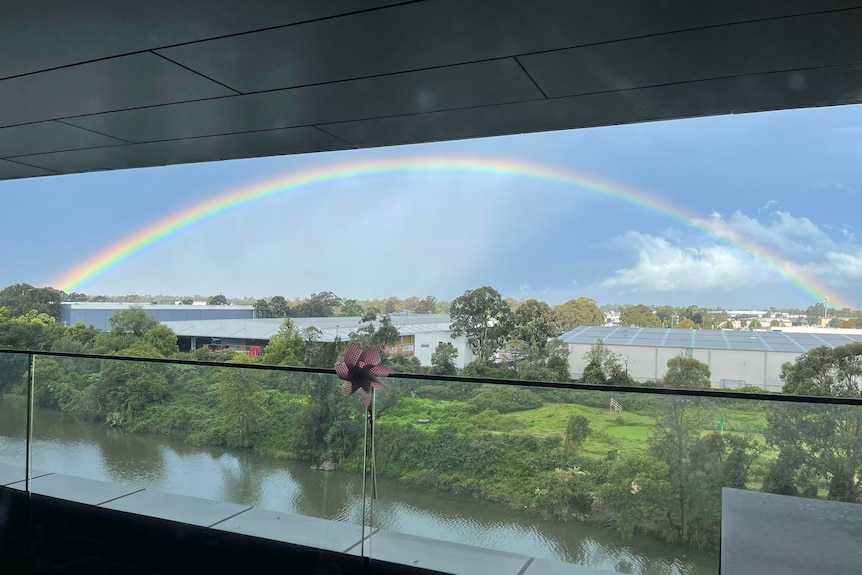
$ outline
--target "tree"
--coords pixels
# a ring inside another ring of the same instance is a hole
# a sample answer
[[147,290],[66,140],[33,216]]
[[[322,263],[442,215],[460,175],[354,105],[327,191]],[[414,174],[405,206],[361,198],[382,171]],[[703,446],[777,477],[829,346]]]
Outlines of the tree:
[[619,385],[630,385],[634,382],[628,374],[628,370],[623,362],[628,360],[614,353],[599,339],[584,356],[587,362],[582,378],[585,383]]
[[414,310],[414,313],[421,314],[432,314],[436,313],[437,307],[437,300],[435,296],[429,295],[419,302],[418,303]]
[[565,448],[568,454],[577,454],[583,446],[590,432],[589,421],[586,417],[580,415],[576,416],[572,415],[569,419],[567,425],[565,439]]
[[663,382],[665,387],[697,389],[709,389],[711,373],[709,367],[696,359],[678,356],[668,360],[667,365],[668,369],[665,375]]
[[614,524],[623,536],[629,538],[636,532],[663,532],[662,526],[667,523],[668,510],[671,502],[671,488],[668,478],[668,468],[666,464],[641,453],[624,456],[615,462],[608,474],[607,481],[599,486],[597,495],[599,499],[613,514]]
[[300,303],[293,308],[293,317],[330,317],[335,315],[335,310],[341,307],[342,300],[332,292],[327,291],[313,294],[306,300]]
[[356,299],[347,299],[342,302],[341,307],[341,315],[350,317],[357,316],[361,316],[363,313],[363,308]]
[[126,310],[122,310],[117,312],[109,318],[109,324],[112,334],[116,335],[127,334],[142,337],[147,330],[160,325],[160,322],[155,318],[147,314],[143,308],[139,307],[132,307]]
[[[253,437],[259,431],[261,422],[265,414],[264,404],[265,396],[263,389],[260,383],[261,373],[250,369],[228,369],[222,368],[221,382],[219,386],[219,402],[220,412],[224,422],[226,439],[229,446],[236,447],[246,447],[252,444]],[[251,356],[239,355],[230,363],[253,363]]]
[[162,357],[169,357],[179,352],[177,336],[171,329],[161,323],[146,330],[143,335],[142,339],[143,343],[150,345],[159,352]]
[[557,314],[547,303],[538,301],[533,298],[524,302],[517,310],[514,315],[514,337],[522,341],[528,346],[531,358],[543,357],[545,349],[549,340],[559,335],[559,326]]
[[555,307],[559,321],[559,328],[562,334],[580,326],[602,326],[605,322],[605,315],[597,305],[595,300],[581,296],[580,298],[568,301]]
[[0,290],[0,307],[7,307],[12,317],[21,317],[34,310],[38,313],[46,314],[59,322],[61,315],[63,292],[50,287],[38,288],[26,283],[17,283]]
[[649,306],[643,304],[640,304],[629,307],[622,308],[620,319],[620,324],[625,327],[632,326],[646,328],[661,327],[661,322],[657,315],[652,310]]
[[675,320],[676,310],[672,306],[664,305],[656,308],[655,312],[661,323],[661,327],[670,328],[675,327]]
[[268,302],[264,299],[258,299],[254,305],[254,318],[268,318],[272,317],[271,311]]
[[498,292],[489,286],[467,291],[451,302],[450,312],[453,322],[450,327],[453,338],[465,334],[474,354],[481,359],[489,360],[508,338],[512,330],[513,319],[511,310]]
[[[828,499],[862,503],[862,421],[855,406],[777,403],[767,414],[767,429],[765,435],[767,444],[780,450],[780,455],[770,470],[771,486],[764,482],[764,488],[811,492],[811,477],[818,477],[828,483]],[[834,348],[819,347],[799,356],[794,364],[781,366],[785,393],[819,396],[862,397],[862,342]]]
[[[673,524],[678,533],[678,538],[685,542],[689,542],[690,511],[692,492],[692,475],[690,471],[690,455],[703,427],[703,423],[700,410],[691,410],[698,400],[679,396],[669,396],[665,399],[663,413],[657,419],[653,435],[650,440],[651,449],[654,455],[667,466],[671,489],[676,506],[676,518]],[[697,389],[709,387],[710,370],[706,365],[692,358],[678,356],[667,361],[668,370],[663,381],[665,387]]]
[[690,319],[686,318],[678,322],[674,327],[677,329],[698,329],[697,324]]
[[194,304],[194,300],[191,298],[184,298],[180,300],[180,304],[183,305],[192,305]]
[[781,322],[777,319],[772,319],[770,322],[770,327],[779,327],[781,326]]
[[287,318],[274,336],[270,339],[264,350],[263,363],[270,365],[280,365],[301,366],[305,364],[307,344],[292,320]]
[[761,323],[758,319],[753,319],[750,323],[748,327],[753,330],[753,329],[762,328],[762,324]]
[[270,317],[275,318],[285,318],[290,316],[290,307],[283,296],[278,295],[271,298],[268,303]]
[[362,325],[355,331],[349,333],[350,340],[357,342],[361,348],[366,348],[375,346],[383,348],[393,345],[400,337],[398,330],[393,324],[389,315],[385,313],[381,318],[378,325],[376,325],[377,317],[376,313],[372,310],[364,314],[361,318]]
[[229,302],[225,296],[221,294],[208,297],[206,301],[207,305],[228,305]]
[[455,362],[458,355],[458,351],[452,343],[446,342],[440,342],[433,353],[431,359],[431,373],[438,375],[457,375],[457,370]]

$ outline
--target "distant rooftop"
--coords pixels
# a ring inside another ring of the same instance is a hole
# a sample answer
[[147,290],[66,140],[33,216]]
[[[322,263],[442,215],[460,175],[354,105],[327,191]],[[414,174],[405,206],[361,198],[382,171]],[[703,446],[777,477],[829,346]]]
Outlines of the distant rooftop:
[[[190,337],[212,337],[226,339],[268,340],[276,334],[284,322],[284,318],[270,318],[266,319],[225,319],[178,321],[167,321],[161,322],[172,330],[179,336]],[[350,332],[357,330],[361,324],[361,318],[357,316],[343,317],[291,318],[297,328],[301,331],[310,327],[314,327],[322,331],[319,341],[327,342],[334,341],[337,337],[347,341]],[[450,331],[451,317],[444,314],[391,315],[392,322],[402,336],[420,333],[441,333]],[[379,319],[375,324],[379,326]]]
[[862,333],[857,332],[845,334],[829,333],[792,333],[777,331],[688,330],[684,329],[608,327],[581,326],[564,334],[560,339],[566,343],[593,345],[600,339],[607,345],[681,348],[802,353],[821,346],[832,348],[862,341]]
[[155,304],[140,302],[141,303],[118,302],[61,302],[61,306],[68,306],[76,310],[85,309],[99,310],[126,309],[137,307],[151,310],[166,309],[174,310],[179,309],[192,309],[196,310],[207,309],[233,309],[252,310],[254,306],[246,305],[203,305],[199,303],[195,304]]

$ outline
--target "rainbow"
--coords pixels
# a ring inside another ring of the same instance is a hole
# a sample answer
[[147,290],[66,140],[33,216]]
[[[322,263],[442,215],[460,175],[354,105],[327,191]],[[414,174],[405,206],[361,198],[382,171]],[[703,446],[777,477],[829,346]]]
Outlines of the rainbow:
[[421,156],[347,162],[301,170],[233,190],[191,206],[143,228],[101,251],[54,280],[51,285],[68,293],[79,289],[88,282],[125,261],[159,241],[209,218],[264,198],[325,183],[383,174],[418,172],[451,172],[487,174],[532,178],[568,186],[575,186],[588,191],[628,202],[676,220],[744,253],[776,273],[814,302],[821,302],[828,297],[831,305],[839,308],[852,306],[841,296],[791,263],[740,236],[724,231],[715,231],[697,222],[697,216],[664,200],[613,182],[547,166],[508,159],[481,157]]

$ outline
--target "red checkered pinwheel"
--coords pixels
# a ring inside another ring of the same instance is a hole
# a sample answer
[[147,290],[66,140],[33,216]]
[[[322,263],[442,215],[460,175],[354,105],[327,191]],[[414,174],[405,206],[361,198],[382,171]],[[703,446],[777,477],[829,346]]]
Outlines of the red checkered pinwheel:
[[393,373],[390,368],[379,364],[380,360],[379,348],[372,348],[362,351],[356,343],[351,343],[345,355],[344,361],[336,364],[335,369],[339,377],[347,382],[342,393],[349,396],[358,390],[367,407],[371,402],[372,391],[376,389],[387,391],[386,387],[381,384],[377,378],[387,376]]

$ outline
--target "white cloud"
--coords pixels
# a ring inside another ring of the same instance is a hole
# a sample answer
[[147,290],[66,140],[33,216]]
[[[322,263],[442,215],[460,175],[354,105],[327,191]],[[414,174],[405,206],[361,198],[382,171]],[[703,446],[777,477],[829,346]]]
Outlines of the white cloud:
[[794,216],[788,212],[778,211],[772,213],[773,219],[765,223],[737,211],[726,219],[714,212],[708,219],[697,219],[693,222],[721,236],[731,238],[743,238],[757,245],[789,255],[809,254],[819,253],[836,245],[829,235],[808,218]]
[[770,272],[735,249],[719,244],[713,244],[700,247],[688,247],[666,238],[630,231],[612,241],[610,245],[623,246],[637,253],[637,261],[634,266],[618,270],[610,277],[601,282],[602,287],[621,288],[628,291],[656,291],[661,292],[689,290],[723,289],[730,290],[764,283],[772,279]]
[[841,285],[862,279],[862,248],[854,253],[831,251],[824,255],[825,261],[806,265],[802,268],[808,274],[819,278],[828,284],[835,285]]

